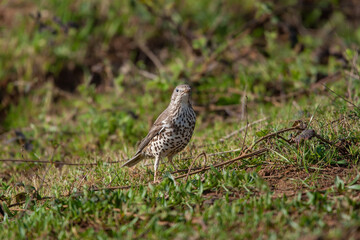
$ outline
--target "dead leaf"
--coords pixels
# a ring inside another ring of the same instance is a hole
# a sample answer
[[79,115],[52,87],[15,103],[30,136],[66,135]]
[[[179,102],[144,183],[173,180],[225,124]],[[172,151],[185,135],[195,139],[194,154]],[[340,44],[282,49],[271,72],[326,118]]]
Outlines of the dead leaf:
[[298,136],[294,138],[294,142],[298,144],[299,144],[304,141],[310,140],[312,138],[316,135],[315,131],[312,129],[305,129],[305,130],[301,132]]

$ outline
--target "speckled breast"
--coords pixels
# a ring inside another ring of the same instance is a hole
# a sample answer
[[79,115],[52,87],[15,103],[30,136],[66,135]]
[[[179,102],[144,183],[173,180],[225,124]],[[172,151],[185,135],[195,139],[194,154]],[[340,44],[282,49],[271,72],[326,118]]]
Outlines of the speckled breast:
[[171,156],[183,150],[189,142],[192,136],[194,130],[196,119],[195,113],[192,108],[188,108],[179,110],[172,120],[171,127],[166,127],[156,136],[153,139],[149,144],[146,150],[146,155],[153,157],[157,155],[163,157]]

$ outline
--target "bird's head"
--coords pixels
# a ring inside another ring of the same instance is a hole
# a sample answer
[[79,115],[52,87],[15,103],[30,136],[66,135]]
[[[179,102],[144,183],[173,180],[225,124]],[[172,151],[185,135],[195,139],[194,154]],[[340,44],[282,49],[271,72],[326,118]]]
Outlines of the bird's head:
[[183,84],[185,85],[180,85],[175,88],[172,94],[171,101],[172,103],[179,104],[190,104],[191,88],[189,85]]

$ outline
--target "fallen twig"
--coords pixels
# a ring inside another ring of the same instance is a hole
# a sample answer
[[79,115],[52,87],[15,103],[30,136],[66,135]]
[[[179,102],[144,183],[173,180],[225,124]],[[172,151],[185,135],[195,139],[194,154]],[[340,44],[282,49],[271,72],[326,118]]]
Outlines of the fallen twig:
[[[30,199],[27,200],[25,204],[24,210],[26,210],[21,213],[21,216],[24,216],[28,209],[35,196],[37,197],[39,194],[39,192],[42,188],[44,184],[46,176],[48,173],[51,167],[52,166],[48,166],[47,170],[45,172],[41,181],[41,183],[38,189],[35,189],[35,190],[32,194],[30,198]],[[51,160],[52,162],[55,155],[55,153],[58,148],[58,147],[59,146],[55,147],[51,157]]]
[[[233,159],[220,163],[213,165],[212,167],[217,168],[227,165],[239,160],[252,157],[260,155],[268,151],[268,149],[264,148],[258,150],[251,153],[245,154],[242,155]],[[191,170],[192,166],[191,165],[189,169],[182,170],[188,172],[188,173],[178,176],[174,178],[175,180],[188,177],[188,176],[207,171],[208,170],[212,168],[210,167],[212,166],[207,166],[191,172],[188,171]],[[128,189],[132,187],[138,187],[142,185],[135,185],[131,186],[129,185],[127,186],[119,186],[111,187],[99,188],[95,188],[89,189],[93,191],[111,190],[124,189]],[[161,178],[158,182],[152,183],[155,185],[159,183],[162,179]],[[198,155],[196,159],[194,161],[199,157],[205,153],[201,153],[203,154]]]
[[92,165],[90,166],[97,165],[97,163],[89,163],[85,164],[77,163],[61,162],[55,161],[46,161],[38,160],[20,159],[0,159],[0,162],[9,162],[26,163],[34,163],[47,164],[64,165],[82,166],[87,166]]
[[359,106],[358,106],[345,98],[342,96],[338,94],[332,90],[324,84],[322,84],[324,87],[338,97],[342,99],[356,108],[359,108]]
[[245,130],[249,127],[264,121],[268,119],[268,117],[264,117],[264,118],[257,120],[251,123],[249,123],[245,126],[227,135],[219,140],[220,141],[222,142],[241,132]]
[[[75,163],[56,161],[52,161],[38,160],[20,159],[0,159],[0,162],[7,162],[26,163],[32,163],[49,164],[53,164],[56,166],[66,165],[73,166],[96,166],[99,164],[97,163]],[[120,161],[116,161],[104,162],[102,163],[110,164],[114,164],[123,162],[121,159]]]
[[[216,168],[224,166],[232,163],[239,160],[256,156],[260,155],[268,151],[269,150],[265,148],[261,148],[263,149],[260,149],[251,153],[245,154],[240,155],[240,156],[230,160],[217,164],[213,165],[214,168]],[[210,167],[212,166],[208,166],[203,168],[202,168],[193,172],[181,175],[174,178],[175,180],[183,178],[189,175],[192,175],[206,171],[212,168]]]
[[359,76],[354,74],[354,73],[347,71],[345,71],[345,74],[352,78],[359,80],[360,80],[360,74]]
[[116,186],[112,187],[98,188],[92,188],[88,190],[95,191],[110,190],[126,189],[128,189],[132,187],[137,187],[142,185],[128,185],[126,186]]
[[190,173],[195,162],[199,157],[203,155],[206,160],[207,158],[207,156],[205,152],[203,152],[197,156],[192,162],[188,170],[186,178],[185,182],[186,180],[187,182]]
[[337,145],[334,143],[327,140],[321,136],[319,134],[315,133],[315,137],[328,144],[338,149],[340,153],[344,154],[345,155],[349,154],[349,152],[344,147]]
[[164,68],[163,64],[161,62],[157,56],[149,49],[145,43],[143,43],[137,42],[137,45],[140,49],[154,64],[157,68],[160,73],[161,73]]
[[[13,204],[11,204],[7,207],[9,208],[22,205],[26,203],[26,199],[25,201],[20,201]],[[52,199],[53,199],[56,197],[52,197],[46,196],[39,199],[35,199],[38,201]],[[64,196],[66,195],[62,196],[62,197],[66,197]]]
[[284,129],[283,129],[274,133],[272,133],[260,138],[247,149],[244,151],[247,152],[253,149],[253,147],[259,143],[260,142],[264,140],[278,135],[279,134],[290,131],[297,130],[304,130],[304,129],[298,126],[293,127]]

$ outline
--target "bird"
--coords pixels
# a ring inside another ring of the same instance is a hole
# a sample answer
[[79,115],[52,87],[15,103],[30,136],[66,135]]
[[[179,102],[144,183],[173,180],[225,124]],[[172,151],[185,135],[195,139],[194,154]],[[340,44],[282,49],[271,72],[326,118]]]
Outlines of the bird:
[[145,138],[140,143],[136,152],[133,157],[123,164],[121,167],[132,167],[145,158],[155,158],[154,165],[154,182],[156,182],[157,176],[157,172],[160,161],[164,158],[167,157],[170,163],[176,168],[172,160],[174,156],[185,148],[189,142],[193,134],[196,121],[196,115],[192,107],[191,101],[191,87],[186,84],[178,85],[173,91],[170,103],[166,109],[160,114],[153,124]]

